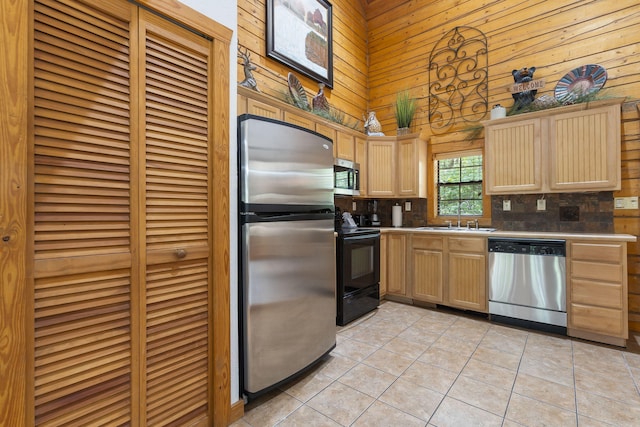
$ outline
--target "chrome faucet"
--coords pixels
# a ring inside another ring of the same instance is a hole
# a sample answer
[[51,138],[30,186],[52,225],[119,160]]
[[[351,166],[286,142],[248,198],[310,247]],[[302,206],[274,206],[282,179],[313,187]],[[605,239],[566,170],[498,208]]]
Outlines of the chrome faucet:
[[460,201],[458,205],[458,215],[457,228],[461,228],[461,211],[462,203],[464,202]]

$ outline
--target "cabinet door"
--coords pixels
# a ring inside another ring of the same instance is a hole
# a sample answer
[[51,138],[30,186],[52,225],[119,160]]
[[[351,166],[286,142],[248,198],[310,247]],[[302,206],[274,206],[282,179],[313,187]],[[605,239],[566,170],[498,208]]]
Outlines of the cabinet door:
[[306,129],[313,130],[315,129],[315,124],[310,118],[287,111],[284,111],[284,120],[285,122],[297,125]]
[[355,153],[354,136],[350,134],[343,132],[337,131],[336,139],[335,143],[337,147],[337,153],[336,157],[353,161],[355,161]]
[[418,192],[419,183],[417,145],[417,139],[402,139],[397,141],[397,168],[396,172],[397,176],[397,195],[404,197],[419,197]]
[[396,145],[395,141],[368,140],[367,145],[367,192],[369,197],[394,197],[396,190],[396,154],[395,156]]
[[368,195],[367,188],[368,177],[367,170],[368,172],[367,155],[367,145],[366,138],[360,137],[355,137],[355,160],[360,166],[360,196],[364,197]]
[[[207,87],[212,48],[207,40],[185,29],[180,28],[149,12],[140,9],[140,17],[144,20],[140,30],[140,50],[143,55],[140,86],[144,102],[140,112],[140,125],[144,131],[144,139],[140,141],[139,162],[139,202],[136,215],[141,249],[140,277],[144,284],[138,292],[142,306],[140,345],[142,367],[140,375],[144,392],[140,397],[145,413],[141,414],[148,426],[169,423],[188,424],[207,420],[210,404],[211,377],[210,369],[211,323],[209,314],[213,281],[211,208],[213,193],[211,182],[212,151],[210,141],[213,94]],[[188,121],[180,113],[168,114],[175,102],[181,102],[189,113]],[[172,87],[172,96],[162,97],[160,91],[167,85]]]
[[542,151],[541,146],[542,122],[539,118],[498,125],[487,125],[485,132],[485,188],[487,194],[509,194],[541,192],[543,185]]
[[550,179],[549,186],[552,191],[620,190],[621,160],[620,131],[620,106],[617,104],[585,111],[580,111],[549,116],[550,150]]
[[444,237],[434,237],[418,236],[414,235],[412,238],[411,261],[411,295],[414,299],[434,303],[442,303],[444,300],[444,285],[443,276],[444,256],[443,252],[444,242]]
[[[34,2],[35,95],[33,153],[33,253],[33,301],[31,307],[33,319],[30,345],[34,348],[29,394],[34,407],[29,410],[34,424],[135,424],[132,403],[138,393],[133,390],[132,353],[138,341],[133,331],[132,296],[140,286],[137,268],[139,257],[135,242],[136,191],[135,160],[131,155],[137,136],[130,126],[130,117],[136,117],[128,71],[133,66],[128,55],[129,24],[134,26],[131,7],[107,3],[98,11],[86,5]],[[98,26],[101,32],[113,34],[108,50],[96,33]]]
[[331,127],[318,122],[315,125],[315,131],[331,139],[333,143],[333,154],[336,158],[338,153],[338,148],[336,138],[336,130]]
[[487,308],[486,269],[486,238],[478,237],[448,237],[448,278],[447,287],[448,291],[447,300],[451,306],[482,312],[486,312]]
[[482,254],[462,253],[450,252],[448,259],[449,270],[448,281],[448,301],[450,305],[460,308],[470,309],[475,311],[484,312],[487,310],[486,277],[486,256]]
[[256,100],[251,98],[247,98],[247,105],[246,109],[249,114],[265,117],[278,120],[282,120],[283,118],[282,111],[278,108],[273,106]]
[[382,298],[387,292],[388,273],[387,272],[388,259],[387,242],[387,234],[381,234],[380,247],[380,297]]
[[387,293],[402,296],[406,295],[406,234],[388,234],[387,239]]

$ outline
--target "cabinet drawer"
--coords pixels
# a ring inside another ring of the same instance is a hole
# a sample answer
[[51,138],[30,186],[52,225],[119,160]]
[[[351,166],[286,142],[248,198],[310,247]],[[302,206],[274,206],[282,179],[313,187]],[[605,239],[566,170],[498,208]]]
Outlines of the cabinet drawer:
[[611,284],[599,282],[595,282],[586,280],[572,279],[571,284],[571,300],[573,303],[592,304],[603,307],[618,309],[623,309],[623,303],[622,286],[618,284]]
[[613,283],[621,283],[623,279],[623,266],[619,264],[609,264],[572,260],[571,263],[571,278],[577,278],[590,279]]
[[569,326],[574,328],[601,334],[611,336],[626,338],[624,322],[624,316],[621,310],[606,308],[592,306],[572,303]]
[[448,246],[449,244],[449,251],[456,251],[471,252],[484,253],[486,250],[486,239],[482,238],[467,238],[449,237]]
[[439,250],[443,250],[444,244],[444,237],[424,237],[413,235],[412,238],[412,248],[416,249],[421,248],[419,249]]
[[571,243],[571,258],[579,260],[602,262],[620,263],[623,257],[623,248],[622,244],[604,244],[582,243]]

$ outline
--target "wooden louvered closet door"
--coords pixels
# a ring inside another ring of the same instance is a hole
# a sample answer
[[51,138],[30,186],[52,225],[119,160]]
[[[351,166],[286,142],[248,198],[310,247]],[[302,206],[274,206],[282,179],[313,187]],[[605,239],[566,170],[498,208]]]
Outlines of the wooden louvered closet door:
[[34,10],[33,225],[34,342],[33,391],[35,425],[180,425],[209,422],[211,415],[211,328],[209,312],[211,301],[211,157],[208,142],[211,131],[211,89],[208,82],[211,41],[123,1],[83,2],[75,0],[36,0]]
[[143,203],[140,207],[140,217],[144,225],[143,243],[146,248],[144,279],[146,290],[143,301],[146,336],[142,337],[146,347],[143,351],[145,364],[143,368],[147,421],[153,426],[176,422],[180,426],[190,420],[207,417],[210,352],[208,319],[211,277],[209,208],[210,204],[209,167],[209,89],[207,85],[210,47],[207,40],[186,30],[181,31],[157,16],[141,11],[140,48],[140,68],[144,85],[140,84],[140,97],[145,100],[140,112],[145,152],[140,155],[140,168],[144,173]]

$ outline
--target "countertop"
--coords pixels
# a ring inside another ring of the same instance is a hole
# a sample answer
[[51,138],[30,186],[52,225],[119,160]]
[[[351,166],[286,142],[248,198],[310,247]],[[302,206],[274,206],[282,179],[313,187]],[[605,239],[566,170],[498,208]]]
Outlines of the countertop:
[[386,233],[395,233],[404,232],[434,234],[441,234],[458,236],[498,237],[527,238],[574,240],[609,241],[634,242],[637,241],[637,236],[628,234],[586,233],[551,232],[533,231],[529,232],[519,231],[505,231],[499,230],[491,232],[485,231],[450,230],[444,227],[440,230],[422,230],[418,228],[406,227],[380,227],[381,232]]

